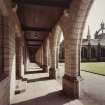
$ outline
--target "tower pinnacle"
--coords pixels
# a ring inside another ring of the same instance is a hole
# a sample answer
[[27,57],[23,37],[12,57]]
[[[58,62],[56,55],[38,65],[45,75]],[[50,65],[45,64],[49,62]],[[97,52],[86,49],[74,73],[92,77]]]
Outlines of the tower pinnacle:
[[101,25],[101,29],[104,29],[104,22],[102,20]]
[[91,39],[90,30],[90,28],[88,24],[88,28],[87,39],[90,40]]

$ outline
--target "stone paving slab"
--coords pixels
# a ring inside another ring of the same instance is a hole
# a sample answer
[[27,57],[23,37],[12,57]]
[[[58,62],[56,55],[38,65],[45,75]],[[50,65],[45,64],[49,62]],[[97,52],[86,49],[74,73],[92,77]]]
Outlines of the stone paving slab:
[[[30,83],[27,84],[27,88],[26,92],[19,94],[14,96],[14,100],[12,100],[11,104],[18,105],[105,105],[105,77],[103,76],[93,74],[85,72],[82,71],[81,74],[82,78],[80,82],[80,98],[75,100],[72,100],[64,95],[62,91],[62,76],[64,75],[64,65],[60,65],[60,69],[58,70],[57,71],[57,80],[50,80],[48,79],[44,80],[42,79],[38,81]],[[28,74],[30,78],[39,78],[46,77],[47,75],[43,73],[42,75],[36,74],[30,75]],[[62,67],[63,69],[61,69]]]

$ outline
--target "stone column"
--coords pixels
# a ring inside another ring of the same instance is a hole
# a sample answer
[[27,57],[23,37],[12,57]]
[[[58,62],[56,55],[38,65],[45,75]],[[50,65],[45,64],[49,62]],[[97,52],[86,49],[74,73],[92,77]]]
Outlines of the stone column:
[[56,68],[58,68],[59,58],[59,46],[57,46],[56,51]]
[[49,69],[51,65],[51,56],[50,45],[49,36],[47,39],[47,60],[48,72],[49,70]]
[[54,37],[53,33],[52,35],[51,33],[49,38],[50,42],[50,46],[48,47],[50,47],[51,61],[51,66],[49,70],[49,77],[52,79],[56,78],[56,50],[54,40],[55,42]]
[[8,74],[9,76],[9,37],[8,32],[9,34],[9,28],[8,17],[6,16],[1,16],[0,14],[0,64],[1,62],[0,67],[0,75],[4,75],[2,76],[3,78],[6,77]]
[[24,53],[25,44],[24,46],[24,41],[21,37],[21,43],[20,52],[21,64],[21,78],[23,78],[25,73],[24,69],[25,71],[25,60],[24,62],[25,59],[24,58],[25,54],[24,56],[25,52]]
[[80,55],[79,57],[79,51],[77,47],[77,39],[72,39],[67,41],[65,41],[65,73],[63,79],[63,90],[65,94],[72,98],[78,98],[79,88],[78,80],[77,77],[79,74],[79,62],[80,64],[79,59]]
[[16,37],[16,47],[15,45],[16,49],[16,78],[17,80],[21,79],[21,42],[20,38]]
[[65,94],[72,98],[78,98],[79,94],[79,89],[78,78],[77,80],[79,73],[80,57],[80,52],[79,54],[80,46],[80,45],[82,34],[84,27],[87,16],[90,8],[93,1],[94,0],[73,0],[70,7],[66,12],[65,10],[63,17],[61,19],[61,23],[59,23],[63,30],[64,34],[64,38],[65,54],[65,74],[63,78],[63,90]]
[[19,94],[20,92],[24,92],[26,90],[27,82],[27,78],[24,78],[24,74],[25,74],[24,68],[23,55],[24,41],[22,38],[23,37],[16,37],[16,85],[15,94]]
[[3,18],[4,20],[3,15],[2,17],[0,13],[0,75],[4,73],[4,34],[5,36],[4,31],[5,31],[4,28],[4,23]]
[[57,26],[58,32],[56,35],[57,39],[56,37],[56,68],[58,68],[59,59],[59,55],[60,51],[59,53],[60,49],[60,45],[61,35],[62,30],[60,28],[59,30],[59,26],[58,28]]
[[23,50],[23,57],[24,69],[24,74],[27,70],[27,60],[28,62],[27,57],[27,49],[26,45],[24,45]]
[[41,53],[40,52],[41,56],[40,54],[41,58],[40,67],[43,68],[44,62],[43,58],[44,59],[43,55],[44,57],[43,53],[44,55],[43,49],[44,49],[42,45],[41,47],[41,51],[40,49]]
[[45,72],[49,71],[46,69],[48,68],[47,65],[47,41],[45,40],[43,44],[43,71]]

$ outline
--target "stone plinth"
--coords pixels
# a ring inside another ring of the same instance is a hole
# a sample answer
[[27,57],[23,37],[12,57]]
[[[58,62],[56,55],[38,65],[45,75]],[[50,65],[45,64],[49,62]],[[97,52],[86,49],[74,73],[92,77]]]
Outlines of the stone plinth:
[[44,72],[47,72],[48,70],[47,65],[43,65],[43,67],[42,67]]
[[78,81],[76,77],[71,77],[67,75],[64,75],[63,80],[63,90],[64,94],[73,99],[75,99],[79,97],[79,86]]
[[56,73],[54,68],[50,68],[49,71],[49,78],[51,79],[55,79],[56,77]]

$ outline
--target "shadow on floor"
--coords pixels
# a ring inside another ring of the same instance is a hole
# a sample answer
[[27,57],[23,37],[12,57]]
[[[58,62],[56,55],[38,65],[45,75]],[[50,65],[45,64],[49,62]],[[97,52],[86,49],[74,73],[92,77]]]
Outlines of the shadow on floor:
[[40,73],[44,73],[46,71],[41,70],[39,71],[26,71],[25,74],[29,74]]
[[41,78],[31,79],[27,80],[28,83],[40,81],[43,81],[50,80],[49,77],[45,77]]
[[12,105],[66,105],[66,103],[67,103],[71,100],[69,98],[65,97],[62,91],[56,91],[58,92],[51,93],[45,96],[44,96],[30,100],[19,103],[15,104]]

